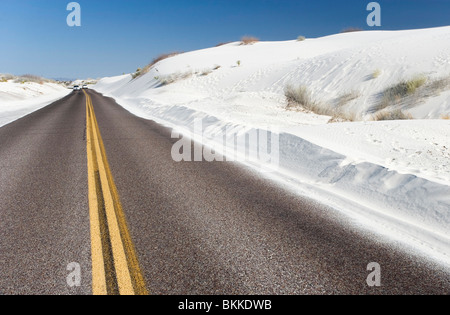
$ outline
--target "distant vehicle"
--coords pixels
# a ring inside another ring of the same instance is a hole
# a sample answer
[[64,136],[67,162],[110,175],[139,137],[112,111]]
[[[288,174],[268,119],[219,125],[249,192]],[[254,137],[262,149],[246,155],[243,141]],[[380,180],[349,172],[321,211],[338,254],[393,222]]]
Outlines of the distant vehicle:
[[88,89],[88,84],[87,86],[86,84],[82,86],[82,89]]
[[80,86],[79,85],[75,85],[73,88],[74,91],[78,91],[81,90]]

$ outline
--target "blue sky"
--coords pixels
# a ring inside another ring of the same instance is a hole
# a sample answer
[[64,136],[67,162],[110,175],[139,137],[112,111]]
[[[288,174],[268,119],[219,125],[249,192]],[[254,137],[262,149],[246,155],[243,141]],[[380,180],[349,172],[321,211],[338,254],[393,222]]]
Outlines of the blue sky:
[[[187,51],[214,46],[219,43],[238,40],[244,35],[252,35],[264,40],[290,40],[299,36],[316,37],[337,33],[348,26],[370,29],[366,24],[368,0],[172,0],[79,0],[82,10],[82,27],[69,28],[66,23],[68,0],[0,0],[0,73],[24,74],[29,73],[50,77],[79,78],[109,76],[132,72],[138,67],[146,65],[158,54],[175,51]],[[385,0],[380,2],[382,9],[382,27],[377,29],[391,30],[432,27],[450,25],[450,0]]]

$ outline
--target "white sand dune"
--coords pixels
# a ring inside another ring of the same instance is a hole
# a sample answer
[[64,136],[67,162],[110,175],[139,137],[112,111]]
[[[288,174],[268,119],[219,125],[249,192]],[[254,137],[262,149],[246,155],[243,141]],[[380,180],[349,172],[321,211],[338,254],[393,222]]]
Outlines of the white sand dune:
[[[101,79],[94,88],[108,96],[114,97],[120,104],[131,112],[142,117],[155,120],[201,140],[201,135],[192,135],[194,119],[202,119],[205,123],[203,131],[213,138],[231,127],[237,132],[253,129],[277,129],[280,133],[280,167],[274,177],[300,193],[306,193],[334,206],[368,228],[374,229],[391,239],[400,240],[450,265],[450,133],[450,120],[440,119],[450,114],[450,89],[445,88],[420,99],[412,105],[404,104],[399,107],[416,119],[403,121],[372,121],[373,109],[379,101],[381,93],[399,82],[419,76],[426,77],[429,82],[450,76],[450,27],[429,29],[388,32],[381,31],[340,34],[306,41],[262,42],[247,46],[236,43],[182,54],[159,62],[146,74],[133,80],[131,75]],[[331,117],[318,115],[303,111],[287,111],[284,92],[287,85],[307,86],[316,100],[325,106],[333,107],[341,96],[351,93],[357,97],[345,104],[345,110],[358,118],[359,122],[329,123]],[[212,141],[208,144],[221,151],[221,143]]]

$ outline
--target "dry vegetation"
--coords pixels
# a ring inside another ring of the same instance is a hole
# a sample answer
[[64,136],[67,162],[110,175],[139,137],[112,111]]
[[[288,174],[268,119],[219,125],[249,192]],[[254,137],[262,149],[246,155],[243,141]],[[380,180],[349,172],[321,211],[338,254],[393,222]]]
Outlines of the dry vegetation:
[[304,36],[299,36],[297,39],[298,42],[301,42],[306,40],[306,37]]
[[285,88],[285,93],[287,104],[286,108],[289,110],[303,110],[317,113],[318,107],[319,107],[317,102],[313,100],[311,93],[306,86],[292,87],[294,86],[290,85]]
[[220,47],[231,43],[233,42],[223,42],[218,44],[214,47]]
[[431,96],[438,95],[442,92],[450,89],[450,76],[442,78],[441,78],[430,82],[427,86],[425,92],[426,92],[426,96]]
[[135,79],[149,72],[151,68],[161,61],[178,55],[182,53],[180,52],[174,52],[170,53],[162,54],[152,60],[152,62],[143,68],[138,68],[134,74],[132,75],[133,79]]
[[314,99],[309,89],[305,86],[300,86],[296,88],[290,85],[286,87],[285,92],[287,103],[286,110],[293,110],[311,112],[320,115],[328,116],[332,117],[330,122],[355,121],[358,118],[355,112],[345,108],[345,105],[349,102],[359,97],[359,93],[355,91],[345,94],[338,98],[336,106],[334,106],[320,102]]
[[[384,90],[380,95],[380,100],[367,113],[371,119],[376,121],[387,120],[406,120],[413,119],[412,115],[405,110],[412,107],[427,98],[435,96],[444,91],[450,90],[450,76],[432,80],[422,75],[418,75],[409,80],[404,80]],[[329,103],[320,102],[314,99],[312,94],[306,86],[295,87],[290,85],[285,88],[285,94],[287,102],[286,109],[310,112],[320,115],[331,116],[332,118],[330,122],[349,121],[354,121],[359,118],[355,111],[348,108],[347,104],[357,99],[362,95],[357,91],[352,91],[344,94],[336,99],[333,106]],[[441,115],[441,119],[450,120],[450,114],[446,113]],[[381,70],[377,70],[371,75],[375,78],[381,75]]]
[[347,93],[346,93],[338,98],[337,100],[336,107],[340,108],[346,105],[350,102],[360,97],[360,93],[357,91],[352,91]]
[[44,78],[43,78],[39,76],[28,74],[17,76],[9,74],[4,74],[0,75],[0,82],[4,83],[9,81],[14,80],[14,83],[18,83],[22,84],[29,83],[34,83],[41,84],[41,85],[45,83],[58,83],[57,81]]
[[3,74],[1,75],[0,76],[0,82],[8,82],[10,80],[16,79],[14,78],[16,77],[10,74]]
[[213,72],[213,69],[204,69],[204,70],[200,72],[200,76],[207,76]]
[[[427,98],[439,95],[442,92],[450,89],[450,76],[433,80],[429,80],[426,76],[420,75],[409,80],[405,80],[395,85],[388,88],[382,92],[380,100],[371,111],[377,115],[381,111],[388,109],[393,112],[398,116],[402,116],[398,111],[399,108],[404,107],[410,108],[418,104]],[[405,116],[409,117],[411,116],[405,113]]]
[[372,79],[376,79],[376,78],[380,77],[380,76],[382,73],[383,72],[379,69],[375,70],[372,74]]
[[189,72],[180,73],[176,73],[164,76],[155,77],[155,79],[159,82],[159,86],[165,86],[176,82],[182,80],[186,79],[190,77],[194,74],[192,71],[187,71]]
[[242,37],[241,41],[241,45],[251,45],[256,43],[259,42],[259,39],[255,37],[251,36],[246,36]]
[[412,115],[401,110],[402,109],[386,110],[386,109],[378,112],[372,115],[372,120],[376,121],[395,120],[409,120],[413,119]]
[[393,106],[404,105],[406,102],[412,105],[416,103],[417,99],[415,96],[417,96],[417,91],[426,84],[427,80],[426,76],[417,76],[412,79],[403,81],[395,85],[388,88],[382,92],[382,96],[380,101],[376,105],[373,109],[374,112],[377,112],[389,107]]
[[349,27],[344,29],[340,32],[343,33],[359,32],[364,31],[363,29],[355,27]]
[[402,108],[410,108],[418,104],[427,98],[439,95],[442,92],[450,89],[450,76],[432,80],[422,75],[420,75],[408,80],[402,81],[395,85],[388,88],[381,93],[381,99],[372,110],[374,120],[391,120],[414,119],[409,113],[403,111]]

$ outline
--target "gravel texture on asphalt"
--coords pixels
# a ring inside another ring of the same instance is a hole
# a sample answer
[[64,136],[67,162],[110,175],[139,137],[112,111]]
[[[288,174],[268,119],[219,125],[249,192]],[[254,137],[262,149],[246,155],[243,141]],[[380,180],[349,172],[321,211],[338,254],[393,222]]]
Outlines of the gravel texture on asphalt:
[[[0,294],[91,294],[90,238],[87,185],[85,127],[85,96],[77,92],[38,111],[0,129]],[[77,263],[81,268],[81,287],[70,287],[66,279],[73,269],[67,270],[69,263]]]

